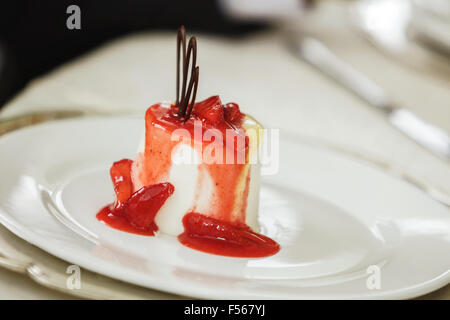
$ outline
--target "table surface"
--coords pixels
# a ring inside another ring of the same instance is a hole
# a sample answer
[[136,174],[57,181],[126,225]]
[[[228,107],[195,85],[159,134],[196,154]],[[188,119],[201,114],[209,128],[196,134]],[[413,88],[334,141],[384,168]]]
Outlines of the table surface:
[[[227,101],[235,100],[264,124],[320,138],[388,161],[450,193],[450,165],[428,153],[390,126],[383,116],[358,99],[288,53],[278,31],[270,31],[238,40],[220,39],[204,35],[198,35],[199,51],[198,63],[202,71],[198,96],[202,98],[217,92]],[[175,76],[175,40],[173,34],[145,33],[119,39],[63,66],[31,83],[1,111],[0,118],[38,111],[61,109],[82,109],[95,110],[111,113],[129,112],[142,114],[151,102],[160,101],[162,97],[172,98],[174,94]],[[406,106],[425,119],[450,132],[450,80],[417,70],[377,51],[351,27],[343,7],[333,1],[323,1],[321,10],[305,27],[309,33],[324,41],[333,51],[384,87],[399,104]],[[0,269],[0,299],[63,299],[71,297],[41,287],[24,276]],[[450,285],[425,297],[450,300]]]

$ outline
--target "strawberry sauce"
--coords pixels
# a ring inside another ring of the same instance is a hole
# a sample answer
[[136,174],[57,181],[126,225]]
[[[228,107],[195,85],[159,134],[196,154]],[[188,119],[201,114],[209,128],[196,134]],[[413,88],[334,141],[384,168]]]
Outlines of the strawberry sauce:
[[103,222],[107,225],[115,229],[130,233],[147,236],[153,236],[158,229],[156,225],[153,222],[152,226],[146,229],[142,229],[138,228],[131,224],[129,220],[120,212],[113,210],[109,204],[100,210],[96,215],[97,219]]
[[[193,249],[214,254],[235,257],[265,257],[277,253],[281,247],[274,240],[253,231],[245,224],[247,203],[250,183],[249,140],[242,125],[245,115],[241,113],[237,104],[233,103],[223,105],[218,96],[214,96],[194,105],[192,113],[187,120],[179,116],[177,106],[170,104],[155,104],[147,110],[145,120],[146,131],[145,136],[145,148],[137,156],[135,161],[125,159],[114,163],[110,171],[116,197],[115,203],[101,209],[96,218],[109,226],[123,231],[142,235],[153,236],[158,229],[154,219],[159,210],[174,192],[184,192],[176,189],[168,182],[174,149],[182,142],[191,146],[200,157],[201,161],[198,165],[199,178],[186,188],[194,188],[196,192],[193,206],[184,216],[182,220],[184,231],[178,237],[180,243]],[[198,213],[197,202],[204,190],[202,185],[206,178],[213,180],[211,190],[205,191],[211,193],[208,208]],[[219,133],[206,139],[204,133],[209,131]],[[224,141],[216,141],[219,134]],[[205,151],[210,158],[205,162]]]
[[178,236],[179,241],[186,246],[204,252],[220,255],[235,257],[264,257],[272,255],[276,253],[280,250],[280,245],[273,240],[265,236],[252,231],[246,224],[225,222],[196,213],[192,212],[185,215],[183,219],[183,223],[185,231]]
[[116,200],[114,204],[103,207],[97,215],[97,219],[116,229],[136,234],[152,236],[159,229],[154,221],[154,217],[170,195],[174,192],[174,188],[172,184],[168,183],[160,183],[142,187],[132,194],[131,167],[132,160],[124,159],[114,163],[110,170],[110,174],[116,196]]

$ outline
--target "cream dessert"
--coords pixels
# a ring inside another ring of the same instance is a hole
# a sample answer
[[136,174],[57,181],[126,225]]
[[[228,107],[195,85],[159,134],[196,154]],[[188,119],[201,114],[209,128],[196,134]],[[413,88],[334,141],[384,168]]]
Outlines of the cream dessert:
[[[260,176],[260,168],[257,159],[262,127],[257,121],[241,112],[237,103],[223,104],[219,96],[213,96],[203,101],[195,103],[199,71],[196,65],[196,41],[192,36],[186,52],[185,32],[182,27],[178,34],[177,98],[175,103],[158,103],[148,108],[145,117],[145,133],[134,161],[126,159],[114,163],[110,171],[116,195],[115,203],[102,209],[97,215],[98,219],[115,228],[144,235],[154,235],[156,231],[176,236],[182,244],[201,251],[223,255],[241,257],[257,257],[271,255],[279,251],[279,244],[258,232],[258,211]],[[183,63],[182,85],[180,90],[180,57]],[[188,68],[191,76],[188,82]]]

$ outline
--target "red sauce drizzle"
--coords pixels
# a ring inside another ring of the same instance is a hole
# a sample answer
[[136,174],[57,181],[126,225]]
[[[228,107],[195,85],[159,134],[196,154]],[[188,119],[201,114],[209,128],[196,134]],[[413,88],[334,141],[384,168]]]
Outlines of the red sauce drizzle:
[[131,166],[132,160],[124,159],[114,163],[110,170],[110,174],[116,196],[116,200],[114,204],[106,206],[96,215],[97,219],[114,228],[124,231],[142,235],[153,235],[158,228],[154,221],[154,217],[170,195],[174,192],[174,188],[172,184],[168,183],[162,183],[144,186],[132,194]]
[[115,229],[126,232],[140,235],[149,236],[153,236],[158,229],[154,222],[150,228],[144,229],[138,228],[135,226],[121,213],[111,209],[111,205],[107,205],[100,210],[96,215],[97,219],[103,222],[107,225]]

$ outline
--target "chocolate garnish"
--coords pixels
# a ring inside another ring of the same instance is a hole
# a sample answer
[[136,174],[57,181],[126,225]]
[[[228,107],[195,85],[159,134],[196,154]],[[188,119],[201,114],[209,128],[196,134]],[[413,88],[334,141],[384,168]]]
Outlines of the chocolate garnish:
[[188,96],[190,96],[191,92],[192,88],[193,89],[192,98],[191,102],[186,110],[185,117],[185,122],[190,117],[193,107],[195,103],[196,95],[198,86],[199,72],[199,66],[195,67],[194,73],[195,73],[193,77],[191,77],[191,80],[189,84],[188,92]]
[[[176,93],[176,103],[175,103],[179,110],[178,115],[185,118],[184,121],[188,120],[192,111],[195,101],[197,91],[199,75],[199,68],[196,64],[197,52],[197,46],[196,39],[194,36],[189,39],[187,50],[186,49],[186,34],[184,26],[181,26],[178,31],[177,36],[177,60]],[[182,60],[182,80],[181,93],[180,91],[180,57]],[[182,50],[182,58],[180,54],[180,50]],[[188,82],[188,73],[190,77]],[[191,72],[189,74],[189,68]]]

